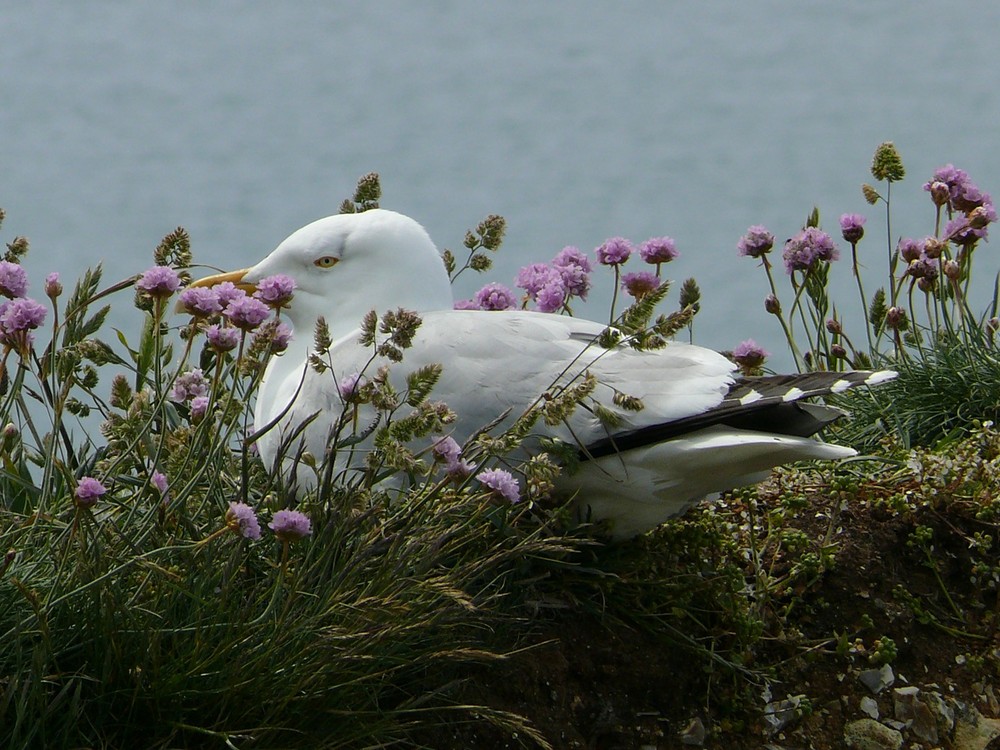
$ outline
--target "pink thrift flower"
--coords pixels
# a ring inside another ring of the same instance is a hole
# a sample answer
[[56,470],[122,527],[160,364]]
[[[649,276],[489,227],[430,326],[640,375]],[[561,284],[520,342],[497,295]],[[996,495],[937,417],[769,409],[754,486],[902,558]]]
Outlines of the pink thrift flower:
[[552,265],[560,275],[563,287],[569,297],[575,296],[585,299],[591,286],[590,276],[592,265],[586,254],[573,246],[566,246],[553,258]]
[[864,236],[864,225],[866,221],[865,217],[859,214],[845,214],[840,217],[840,223],[843,239],[852,244],[856,244]]
[[557,268],[541,263],[535,263],[521,268],[516,279],[516,285],[526,291],[528,299],[535,301],[540,311],[549,313],[554,312],[562,307],[567,295],[562,275]]
[[4,333],[16,333],[38,328],[44,321],[47,311],[43,305],[29,298],[19,297],[3,304],[0,308],[0,329]]
[[209,404],[209,400],[208,396],[197,396],[191,399],[190,410],[191,420],[196,421],[201,419],[205,416]]
[[93,507],[97,502],[107,491],[105,487],[97,479],[90,477],[83,477],[78,480],[76,489],[74,493],[74,498],[78,506],[86,508]]
[[596,250],[598,262],[603,265],[620,265],[627,261],[633,250],[632,244],[627,240],[621,237],[615,237],[607,240],[600,246]]
[[135,284],[137,288],[157,298],[166,298],[173,294],[180,286],[180,279],[176,271],[170,267],[157,265],[144,272],[142,276]]
[[567,294],[560,277],[557,282],[547,285],[540,289],[536,296],[536,303],[539,311],[546,313],[553,313],[562,308],[566,300]]
[[748,339],[735,347],[732,353],[733,359],[744,374],[749,375],[761,368],[770,354],[759,345],[753,339]]
[[830,262],[839,259],[839,253],[830,235],[814,227],[808,227],[787,242],[783,251],[783,255],[786,271],[790,274],[797,270],[805,272],[810,270],[820,262]]
[[512,309],[517,307],[517,301],[513,292],[508,288],[498,283],[491,283],[486,285],[475,294],[474,299],[481,309],[485,310],[498,311]]
[[291,328],[286,324],[281,322],[273,329],[271,337],[271,344],[270,351],[275,354],[279,354],[286,351],[293,336]]
[[283,542],[293,542],[303,539],[311,534],[311,521],[305,514],[295,510],[284,509],[275,512],[268,526],[279,540]]
[[259,282],[253,296],[259,299],[272,308],[279,308],[285,306],[292,298],[296,284],[291,277],[282,274],[278,274],[264,278]]
[[168,481],[165,474],[157,471],[151,475],[151,482],[161,495],[166,495],[168,488]]
[[660,286],[660,280],[655,273],[647,271],[628,273],[622,275],[621,284],[622,288],[630,295],[638,299],[655,290]]
[[224,315],[238,328],[245,331],[251,331],[260,326],[269,316],[270,310],[266,304],[257,299],[245,295],[232,301],[224,308]]
[[520,268],[514,284],[519,288],[524,289],[530,299],[534,299],[538,291],[555,280],[561,282],[561,278],[555,268],[543,263],[534,263]]
[[738,255],[747,257],[758,258],[767,253],[771,250],[774,244],[774,235],[761,225],[752,225],[740,239],[737,245]]
[[222,311],[217,290],[210,287],[187,287],[179,296],[178,300],[186,312],[195,317],[205,318]]
[[465,300],[459,300],[454,302],[453,309],[458,310],[479,310],[481,309],[478,303],[470,298]]
[[677,258],[681,254],[677,251],[675,240],[670,237],[665,236],[661,237],[651,238],[642,243],[639,248],[639,254],[646,263],[653,264],[667,263]]
[[208,394],[209,384],[200,367],[177,376],[169,395],[170,400],[178,403],[198,397],[203,397]]
[[572,266],[579,268],[586,273],[592,272],[592,265],[587,255],[577,248],[573,246],[566,246],[556,255],[552,262],[553,266],[561,268]]
[[26,273],[20,264],[5,261],[0,261],[0,294],[13,299],[22,297],[26,294],[28,282]]
[[233,301],[247,296],[246,292],[231,282],[226,281],[215,285],[212,288],[217,294],[221,308],[224,309]]
[[504,498],[511,503],[517,503],[520,499],[519,484],[517,480],[510,472],[500,469],[482,471],[475,477],[481,484]]
[[34,340],[33,334],[29,332],[41,326],[46,316],[46,308],[38,302],[26,297],[20,297],[0,304],[0,342],[5,346],[16,350],[24,356]]
[[364,379],[361,373],[356,372],[345,376],[338,381],[337,386],[338,392],[343,400],[348,403],[355,401],[359,390],[364,384]]
[[435,443],[432,449],[436,459],[442,462],[448,474],[464,477],[469,475],[473,468],[471,464],[461,458],[462,452],[460,445],[451,436],[446,436]]
[[230,351],[236,348],[239,342],[241,332],[237,329],[228,327],[224,327],[214,324],[206,328],[206,337],[209,344],[214,350],[220,353]]
[[247,539],[256,540],[261,539],[261,531],[256,513],[251,506],[241,502],[231,501],[225,517],[227,526],[235,532]]

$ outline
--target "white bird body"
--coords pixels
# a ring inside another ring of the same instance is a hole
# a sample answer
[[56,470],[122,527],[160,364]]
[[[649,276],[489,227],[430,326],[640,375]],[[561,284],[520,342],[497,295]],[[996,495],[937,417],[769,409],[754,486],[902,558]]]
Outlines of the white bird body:
[[[608,349],[595,343],[605,325],[571,317],[524,311],[453,311],[450,283],[438,251],[422,227],[408,217],[382,210],[324,218],[294,233],[254,268],[225,276],[250,286],[278,272],[294,279],[298,288],[287,312],[297,334],[291,348],[270,362],[257,398],[256,429],[275,423],[257,442],[263,460],[272,465],[283,455],[284,471],[308,488],[307,473],[292,467],[301,448],[322,458],[331,438],[331,428],[347,411],[356,416],[351,429],[363,429],[376,414],[371,405],[346,405],[337,385],[343,378],[360,372],[369,377],[386,361],[358,342],[358,326],[365,313],[403,308],[417,312],[423,320],[401,363],[393,365],[392,383],[402,390],[405,374],[434,363],[444,367],[430,398],[444,402],[458,415],[448,432],[459,444],[500,417],[506,427],[538,399],[589,374],[598,382],[590,398],[616,415],[612,428],[583,403],[565,422],[551,428],[539,420],[532,434],[556,438],[580,449],[580,470],[560,477],[558,490],[574,495],[580,518],[607,521],[614,538],[628,538],[653,528],[709,494],[762,480],[773,466],[803,459],[847,457],[855,451],[808,437],[835,416],[834,410],[792,404],[800,397],[888,379],[893,373],[817,374],[778,379],[739,380],[729,359],[708,349],[672,341],[659,350],[639,351],[624,344]],[[313,329],[322,315],[335,339],[325,358],[332,368],[319,374],[307,365]],[[363,467],[363,455],[371,446],[370,440],[337,454],[338,468]],[[631,412],[613,403],[615,393],[640,399],[644,408]],[[530,438],[514,458],[526,458],[539,444]],[[810,424],[775,431],[788,417]],[[767,429],[752,429],[758,413]],[[425,438],[424,450],[437,438]]]

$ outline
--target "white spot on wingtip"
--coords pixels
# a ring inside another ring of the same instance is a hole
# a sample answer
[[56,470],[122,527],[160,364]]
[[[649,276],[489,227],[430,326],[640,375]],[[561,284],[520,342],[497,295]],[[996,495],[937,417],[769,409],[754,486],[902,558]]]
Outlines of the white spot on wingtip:
[[896,378],[898,374],[896,371],[885,370],[883,371],[878,371],[873,373],[864,381],[866,385],[876,385]]
[[763,398],[762,394],[755,390],[752,389],[739,399],[739,403],[744,406],[755,402]]
[[842,379],[833,383],[830,388],[830,393],[839,393],[849,389],[852,385],[851,381]]
[[800,398],[804,395],[804,391],[796,387],[792,387],[786,392],[782,398],[784,402],[794,401]]

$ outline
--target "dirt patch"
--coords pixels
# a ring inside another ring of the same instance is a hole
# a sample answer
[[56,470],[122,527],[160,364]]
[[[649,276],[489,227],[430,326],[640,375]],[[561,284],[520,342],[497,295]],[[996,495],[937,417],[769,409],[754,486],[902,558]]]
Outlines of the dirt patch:
[[[835,494],[816,494],[790,525],[812,540],[825,539],[831,560],[816,577],[791,584],[765,618],[761,635],[744,657],[746,672],[720,667],[707,648],[693,648],[654,620],[613,618],[589,602],[576,601],[565,609],[533,617],[525,626],[530,629],[529,647],[501,662],[469,672],[460,699],[525,716],[552,747],[604,750],[631,748],[832,749],[845,747],[845,727],[872,718],[888,730],[899,732],[907,748],[989,747],[987,734],[971,745],[955,735],[963,723],[1000,718],[1000,653],[997,633],[996,550],[975,545],[976,533],[992,533],[993,526],[978,519],[972,509],[920,507],[898,514],[877,501],[879,492],[861,492],[846,505]],[[528,738],[478,722],[444,727],[425,741],[432,747],[514,748],[535,746]],[[779,550],[767,563],[777,578],[797,561]],[[778,492],[761,494],[756,511],[761,516],[778,502]],[[737,499],[719,511],[738,519],[747,517]]]

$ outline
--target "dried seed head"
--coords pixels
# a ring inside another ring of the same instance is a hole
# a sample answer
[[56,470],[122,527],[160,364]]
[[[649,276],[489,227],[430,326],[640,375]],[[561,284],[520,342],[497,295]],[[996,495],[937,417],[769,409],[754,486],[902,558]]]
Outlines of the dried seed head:
[[905,169],[898,151],[892,142],[884,142],[877,147],[870,170],[876,180],[901,181],[905,176]]
[[872,205],[876,204],[879,200],[880,196],[876,189],[872,186],[868,184],[862,184],[862,192],[866,202]]

